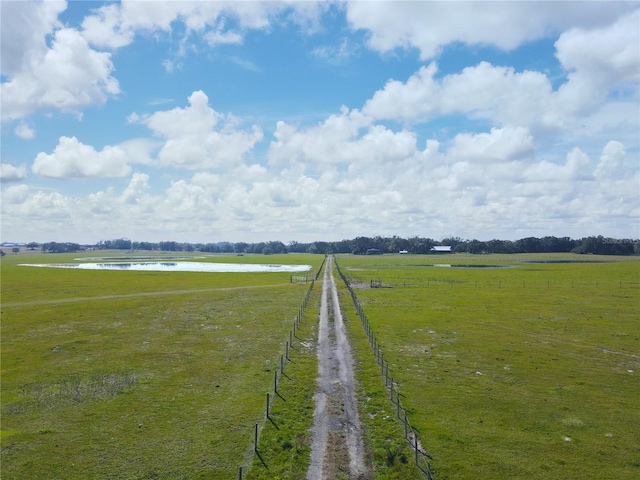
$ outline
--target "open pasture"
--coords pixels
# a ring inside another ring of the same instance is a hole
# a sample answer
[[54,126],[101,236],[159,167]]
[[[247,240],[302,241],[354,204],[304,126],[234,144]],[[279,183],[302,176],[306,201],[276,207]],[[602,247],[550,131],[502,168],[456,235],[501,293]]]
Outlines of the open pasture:
[[[342,271],[349,278],[397,380],[412,422],[419,430],[425,447],[433,456],[432,466],[438,479],[511,478],[542,479],[609,478],[634,480],[640,473],[640,319],[640,259],[555,254],[551,255],[351,256],[337,256]],[[457,268],[424,266],[429,264],[502,265],[510,268]]]
[[[308,286],[289,283],[290,273],[217,273],[102,271],[23,267],[18,263],[71,262],[82,255],[24,254],[2,258],[2,477],[35,479],[142,478],[186,479],[201,478],[235,478],[240,464],[247,464],[251,450],[253,425],[263,415],[264,398],[291,325]],[[299,255],[243,256],[213,256],[193,261],[300,264],[310,264],[314,273],[322,261],[322,256]]]

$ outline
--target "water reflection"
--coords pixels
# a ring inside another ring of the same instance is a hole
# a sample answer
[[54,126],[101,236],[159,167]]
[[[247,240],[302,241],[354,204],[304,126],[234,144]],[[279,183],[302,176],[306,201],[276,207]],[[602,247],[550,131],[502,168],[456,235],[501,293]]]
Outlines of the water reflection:
[[201,262],[112,262],[108,263],[77,263],[55,264],[22,264],[22,266],[61,268],[92,270],[120,270],[143,271],[180,272],[305,272],[311,270],[311,265],[254,264],[217,263]]

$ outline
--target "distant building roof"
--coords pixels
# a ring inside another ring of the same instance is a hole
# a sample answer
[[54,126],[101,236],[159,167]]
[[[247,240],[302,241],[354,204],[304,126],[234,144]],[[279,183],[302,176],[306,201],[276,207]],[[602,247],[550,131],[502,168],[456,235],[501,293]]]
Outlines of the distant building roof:
[[452,247],[450,246],[433,246],[430,251],[432,252],[439,253],[451,253],[452,251]]

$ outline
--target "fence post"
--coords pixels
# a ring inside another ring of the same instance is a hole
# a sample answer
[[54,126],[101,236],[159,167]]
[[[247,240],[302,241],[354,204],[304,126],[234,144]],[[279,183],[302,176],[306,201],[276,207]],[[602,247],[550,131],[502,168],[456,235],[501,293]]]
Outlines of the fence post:
[[385,385],[387,385],[388,379],[389,378],[388,375],[389,365],[388,361],[386,361],[385,374],[386,380]]
[[414,430],[414,439],[415,457],[415,462],[418,467],[419,467],[418,452],[418,437],[416,432]]
[[257,453],[258,451],[258,425],[256,422],[254,429],[254,452]]
[[405,408],[404,410],[404,429],[405,439],[407,439],[408,435],[408,429],[407,412]]
[[277,394],[277,369],[274,373],[274,393]]
[[242,476],[243,470],[241,465],[239,468],[239,472],[238,479],[241,480],[242,480]]
[[266,398],[266,417],[267,419],[271,418],[269,416],[270,396],[270,395],[267,391]]

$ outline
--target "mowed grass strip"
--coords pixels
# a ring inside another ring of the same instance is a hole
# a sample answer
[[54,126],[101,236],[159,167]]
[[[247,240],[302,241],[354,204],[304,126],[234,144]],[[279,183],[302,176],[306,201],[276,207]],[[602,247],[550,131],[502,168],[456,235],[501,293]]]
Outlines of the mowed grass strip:
[[[289,284],[289,274],[267,273],[232,274],[86,271],[19,267],[27,255],[4,257],[2,265],[2,477],[39,479],[136,478],[190,479],[195,478],[233,478],[252,451],[253,425],[263,413],[265,392],[272,381],[273,370],[308,286]],[[173,295],[135,296],[136,292],[195,291]],[[65,303],[40,304],[36,301],[68,297],[79,300]],[[322,257],[306,256],[303,262],[319,267]],[[258,257],[262,263],[285,263],[289,257],[272,262],[273,257]],[[54,255],[42,255],[53,262],[69,261]],[[5,298],[27,304],[6,307]],[[106,299],[92,298],[101,295],[117,295]]]
[[[587,257],[604,263],[527,263],[520,261],[583,260],[581,256],[450,256],[338,257],[343,272],[363,285],[356,292],[406,396],[411,419],[422,433],[421,442],[434,457],[432,464],[437,479],[505,478],[554,479],[595,478],[636,479],[640,473],[640,415],[637,405],[640,388],[640,323],[637,316],[640,303],[640,263],[637,258]],[[514,268],[484,269],[456,269],[400,265],[435,263],[510,263]],[[372,278],[394,288],[364,288]]]

